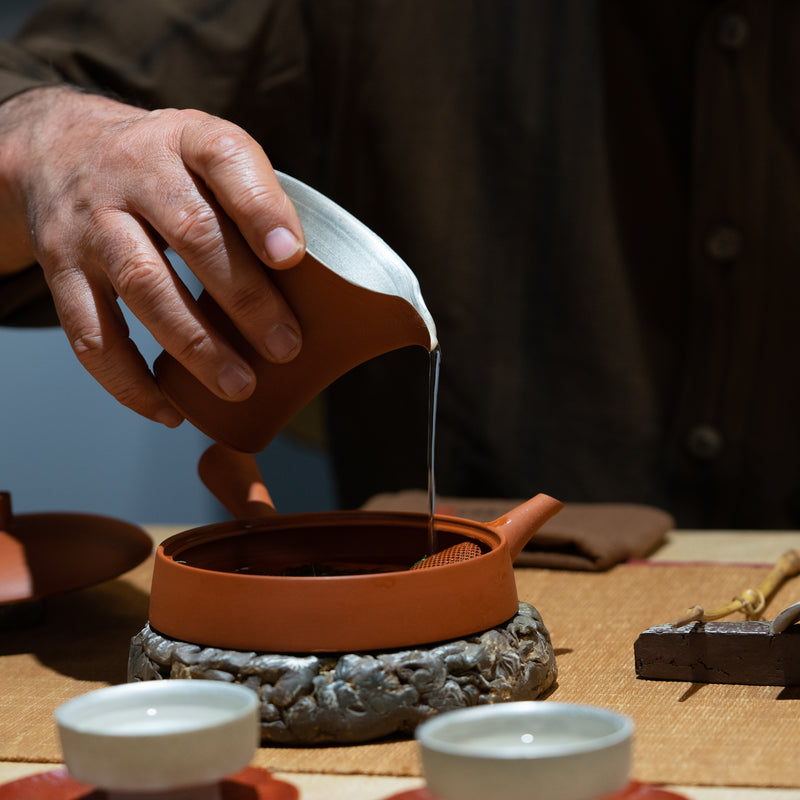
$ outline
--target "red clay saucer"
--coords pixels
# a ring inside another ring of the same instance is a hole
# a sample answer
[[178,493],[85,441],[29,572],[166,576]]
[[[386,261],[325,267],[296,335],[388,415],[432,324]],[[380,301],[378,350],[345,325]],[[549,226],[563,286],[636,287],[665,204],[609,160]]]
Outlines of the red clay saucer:
[[[599,797],[595,800],[688,800],[684,796],[656,787],[633,781],[621,791]],[[437,800],[436,796],[432,794],[425,788],[421,788],[403,792],[393,795],[385,800]],[[0,800],[4,800],[1,794]]]
[[[64,768],[37,774],[0,785],[0,800],[104,800],[107,796],[105,792],[72,779]],[[300,795],[296,787],[289,783],[276,779],[266,770],[255,767],[248,767],[224,779],[221,783],[222,800],[298,800]]]

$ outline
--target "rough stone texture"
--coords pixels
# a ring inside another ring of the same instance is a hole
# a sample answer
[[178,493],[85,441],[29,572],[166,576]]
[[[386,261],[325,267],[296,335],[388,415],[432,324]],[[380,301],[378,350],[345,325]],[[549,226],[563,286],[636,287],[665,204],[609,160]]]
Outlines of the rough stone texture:
[[556,681],[557,669],[550,637],[535,607],[521,602],[516,616],[504,624],[473,636],[412,649],[353,654],[285,655],[225,650],[170,640],[147,626],[132,639],[128,673],[129,681],[177,678],[213,679],[244,684],[260,695],[262,741],[299,744],[363,742],[398,733],[411,733],[420,722],[440,712],[481,704],[541,697]]

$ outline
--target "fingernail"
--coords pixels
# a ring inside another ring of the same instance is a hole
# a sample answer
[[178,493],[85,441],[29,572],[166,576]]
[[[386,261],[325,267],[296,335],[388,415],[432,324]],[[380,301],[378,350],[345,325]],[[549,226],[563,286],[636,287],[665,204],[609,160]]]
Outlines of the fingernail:
[[281,323],[276,325],[268,332],[266,342],[266,347],[271,357],[274,361],[281,362],[289,359],[292,354],[296,351],[300,343],[300,338],[297,332],[287,325]]
[[172,406],[163,408],[156,413],[155,417],[155,421],[170,428],[174,428],[180,425],[183,421],[183,416],[174,408]]
[[251,375],[241,367],[237,365],[228,365],[218,374],[218,384],[223,393],[233,400],[241,395],[249,386],[252,380]]
[[265,242],[265,247],[268,257],[271,261],[276,263],[281,262],[289,258],[296,253],[299,248],[300,244],[298,240],[292,232],[285,228],[279,227],[269,232],[266,237]]

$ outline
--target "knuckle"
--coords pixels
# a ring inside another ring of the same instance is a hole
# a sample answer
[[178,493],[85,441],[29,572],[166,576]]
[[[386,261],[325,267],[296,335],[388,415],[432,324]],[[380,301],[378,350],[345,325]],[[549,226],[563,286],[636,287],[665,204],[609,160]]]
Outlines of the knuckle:
[[80,240],[85,251],[94,254],[101,254],[103,258],[113,263],[125,258],[132,248],[132,243],[127,235],[120,232],[118,221],[118,212],[115,208],[96,207],[85,209],[81,220],[80,231]]
[[129,408],[136,410],[143,408],[146,404],[146,393],[139,384],[134,381],[124,380],[113,388],[113,396],[122,404]]
[[232,124],[219,120],[213,120],[215,122],[206,124],[201,143],[200,156],[210,168],[229,166],[242,160],[253,146],[253,140],[244,130]]
[[192,108],[178,108],[171,107],[153,110],[148,113],[148,119],[157,121],[166,120],[166,126],[171,130],[182,125],[203,124],[209,121],[217,118],[207,112]]
[[157,263],[151,258],[141,253],[134,253],[123,256],[118,265],[113,268],[113,286],[121,298],[137,298],[139,302],[144,304],[156,302],[158,297],[163,296],[167,289],[168,275],[163,264]]
[[37,260],[43,264],[59,263],[65,260],[67,254],[73,246],[72,226],[68,220],[64,217],[63,212],[53,204],[43,208],[39,206],[32,215],[30,229],[32,246]]
[[97,369],[107,350],[102,330],[99,326],[90,325],[79,328],[70,338],[71,347],[80,361],[85,365],[92,365],[93,371]]
[[56,279],[61,275],[61,271],[70,260],[70,246],[64,239],[57,236],[51,236],[47,233],[39,232],[33,242],[33,252],[39,264]]
[[37,213],[31,228],[34,251],[40,263],[57,267],[84,262],[98,253],[107,253],[109,261],[118,258],[128,243],[121,241],[117,227],[110,218],[115,213],[114,209],[99,208],[89,200],[73,198],[70,203],[54,204],[49,213]]
[[262,149],[248,133],[232,124],[218,121],[218,124],[206,126],[196,154],[203,170],[209,174],[224,174],[236,176],[241,182],[241,191],[250,199],[262,199],[274,204],[285,205],[286,198],[277,181],[266,183],[257,177],[270,164]]
[[170,222],[170,240],[176,250],[190,257],[195,256],[200,257],[212,255],[221,248],[221,233],[219,221],[214,210],[206,203],[179,204],[175,209]]
[[199,329],[192,332],[184,341],[172,354],[179,362],[186,365],[191,364],[196,364],[204,359],[206,355],[211,348],[212,344],[209,334],[204,329]]
[[184,132],[189,134],[181,143],[181,151],[186,146],[185,154],[203,176],[212,176],[211,183],[219,181],[223,184],[228,204],[238,210],[259,208],[259,213],[267,215],[272,224],[280,222],[294,214],[289,200],[273,174],[269,160],[261,147],[246,131],[235,124],[207,115],[195,125],[188,124]]
[[228,313],[233,319],[241,319],[261,313],[267,305],[273,302],[275,298],[275,293],[268,286],[264,286],[262,282],[253,281],[237,288],[226,298],[226,305]]
[[120,345],[108,342],[101,329],[96,327],[88,327],[76,333],[71,342],[74,351],[79,360],[95,379],[103,386],[121,403],[127,407],[138,410],[144,407],[147,397],[146,389],[134,376],[127,374],[123,355],[119,349]]
[[262,183],[246,184],[240,187],[236,199],[239,205],[246,205],[262,210],[265,219],[280,225],[286,215],[289,202],[287,196],[279,186],[272,188]]

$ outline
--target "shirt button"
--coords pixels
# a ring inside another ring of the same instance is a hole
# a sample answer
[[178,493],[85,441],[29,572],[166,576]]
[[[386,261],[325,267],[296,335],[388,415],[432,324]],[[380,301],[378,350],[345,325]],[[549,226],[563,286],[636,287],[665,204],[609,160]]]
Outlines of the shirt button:
[[750,32],[750,25],[746,17],[740,13],[735,12],[724,15],[719,22],[716,33],[716,39],[719,46],[727,50],[739,50],[744,46],[749,38]]
[[690,453],[698,459],[706,461],[715,459],[722,451],[724,445],[724,441],[722,435],[718,429],[709,424],[697,424],[689,433],[687,439],[687,446]]
[[706,235],[704,242],[704,248],[707,255],[713,260],[719,262],[727,262],[735,260],[741,253],[743,246],[743,236],[739,229],[731,225],[721,224],[711,228]]

